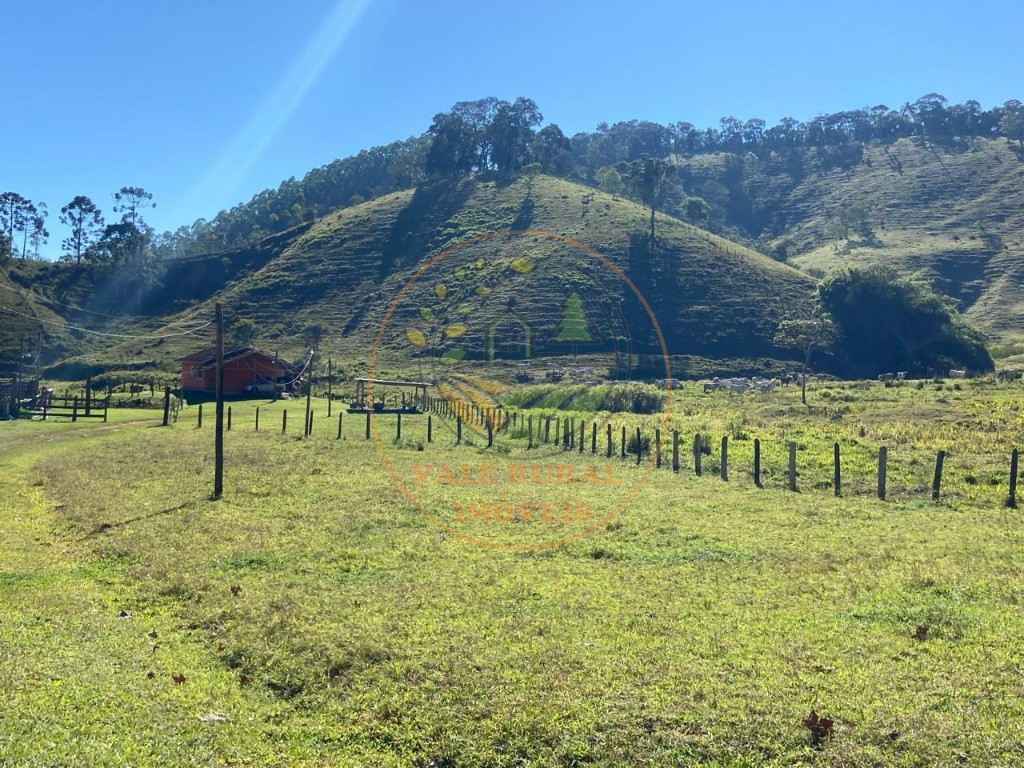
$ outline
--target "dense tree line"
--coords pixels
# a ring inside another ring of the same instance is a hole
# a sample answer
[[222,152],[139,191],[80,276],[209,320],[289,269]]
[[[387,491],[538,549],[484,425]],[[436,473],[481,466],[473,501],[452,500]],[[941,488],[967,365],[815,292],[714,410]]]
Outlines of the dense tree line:
[[[965,148],[971,139],[1003,137],[1024,147],[1024,105],[1015,100],[987,110],[975,101],[952,105],[941,95],[932,93],[894,109],[882,105],[818,116],[805,123],[788,117],[769,127],[763,119],[724,117],[716,127],[699,128],[685,121],[667,125],[637,120],[599,125],[596,131],[566,136],[555,123],[540,127],[543,117],[534,101],[520,97],[512,103],[493,98],[458,103],[450,110],[436,115],[426,133],[338,160],[255,196],[251,201],[163,236],[167,252],[180,256],[237,247],[335,210],[436,178],[469,173],[491,173],[508,178],[530,168],[642,200],[638,187],[627,182],[639,169],[627,167],[645,157],[667,159],[676,167],[671,184],[659,193],[663,209],[705,227],[752,239],[778,236],[787,225],[781,207],[782,195],[809,172],[853,165],[861,160],[863,146],[869,142],[891,143],[908,137],[954,148]],[[715,163],[698,162],[701,156],[715,156]]]

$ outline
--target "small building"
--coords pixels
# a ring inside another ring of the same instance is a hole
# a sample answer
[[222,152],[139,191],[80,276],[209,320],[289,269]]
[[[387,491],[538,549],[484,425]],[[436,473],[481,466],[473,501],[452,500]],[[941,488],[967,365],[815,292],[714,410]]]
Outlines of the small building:
[[[224,395],[267,394],[273,395],[291,380],[291,366],[283,360],[253,347],[241,346],[224,350],[224,364],[223,385]],[[205,393],[213,395],[215,390],[216,348],[211,347],[180,359],[181,367],[181,387],[185,393]]]

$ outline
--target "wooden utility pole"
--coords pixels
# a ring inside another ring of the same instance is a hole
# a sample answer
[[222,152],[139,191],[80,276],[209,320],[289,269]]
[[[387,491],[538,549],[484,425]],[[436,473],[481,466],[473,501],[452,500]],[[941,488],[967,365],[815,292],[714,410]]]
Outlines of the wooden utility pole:
[[305,410],[305,428],[304,435],[308,437],[311,433],[310,423],[311,401],[311,397],[313,377],[314,351],[311,350],[309,361],[309,365],[307,391]]
[[224,362],[222,305],[218,301],[215,305],[216,355],[215,388],[216,405],[215,422],[215,473],[213,499],[218,499],[223,495],[223,466],[224,462],[223,445],[224,411],[223,370]]

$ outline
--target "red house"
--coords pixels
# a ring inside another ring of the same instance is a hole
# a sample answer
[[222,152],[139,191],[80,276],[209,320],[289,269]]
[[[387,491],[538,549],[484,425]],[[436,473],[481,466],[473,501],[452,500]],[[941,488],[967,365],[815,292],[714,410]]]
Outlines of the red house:
[[[284,360],[267,354],[253,347],[243,346],[224,350],[224,379],[223,386],[225,395],[237,395],[261,393],[272,394],[279,389],[279,385],[289,381],[291,368]],[[202,393],[215,394],[216,347],[210,347],[178,360],[182,364],[181,385],[185,393]]]

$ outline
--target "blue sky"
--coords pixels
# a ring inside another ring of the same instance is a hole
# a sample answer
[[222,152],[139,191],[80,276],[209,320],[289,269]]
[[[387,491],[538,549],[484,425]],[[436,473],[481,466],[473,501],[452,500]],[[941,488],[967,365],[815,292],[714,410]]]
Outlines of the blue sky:
[[686,1],[482,3],[410,0],[298,0],[293,4],[255,0],[55,2],[7,4],[3,10],[7,118],[0,122],[0,191],[13,190],[50,206],[48,256],[56,256],[66,232],[58,220],[59,208],[77,194],[89,195],[111,220],[112,195],[120,186],[142,186],[154,194],[158,207],[146,217],[159,232],[190,224],[336,158],[425,131],[434,115],[460,99],[533,97],[546,119],[570,134],[628,118],[715,125],[721,116],[810,119],[819,113],[883,104],[896,108],[934,90],[956,103],[975,98],[986,108],[1024,95],[1023,5],[985,0],[964,4],[943,0],[851,3],[767,2],[695,3]]

